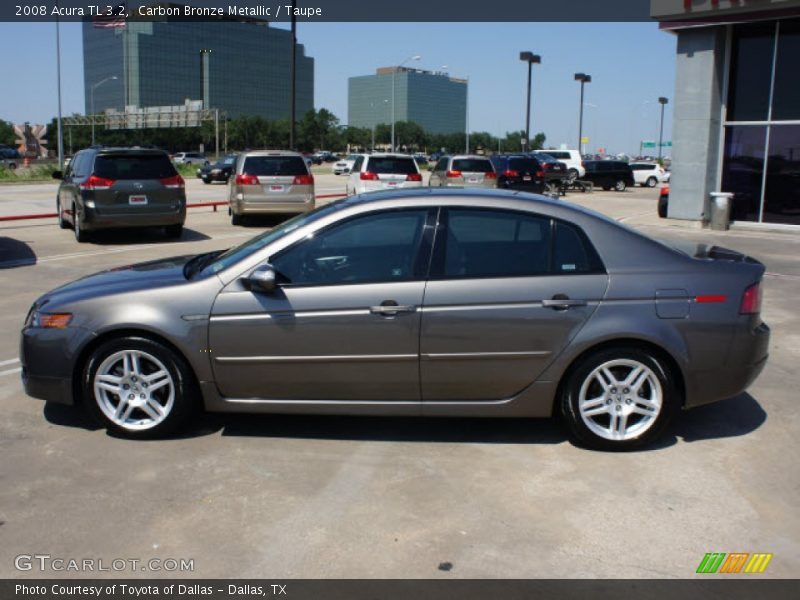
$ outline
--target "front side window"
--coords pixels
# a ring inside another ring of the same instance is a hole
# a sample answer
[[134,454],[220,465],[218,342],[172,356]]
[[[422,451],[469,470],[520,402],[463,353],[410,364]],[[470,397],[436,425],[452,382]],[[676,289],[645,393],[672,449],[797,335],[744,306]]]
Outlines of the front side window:
[[309,237],[271,258],[271,262],[285,283],[297,285],[327,285],[381,282],[407,281],[415,278],[415,267],[428,209],[396,210],[356,217],[330,227]]

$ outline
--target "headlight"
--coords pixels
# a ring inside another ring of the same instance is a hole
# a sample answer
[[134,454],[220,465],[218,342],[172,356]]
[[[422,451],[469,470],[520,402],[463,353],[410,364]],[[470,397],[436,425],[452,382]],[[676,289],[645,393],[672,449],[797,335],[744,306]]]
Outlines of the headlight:
[[52,328],[66,328],[72,319],[72,313],[44,313],[38,310],[33,310],[30,314],[28,320],[27,325],[31,327]]

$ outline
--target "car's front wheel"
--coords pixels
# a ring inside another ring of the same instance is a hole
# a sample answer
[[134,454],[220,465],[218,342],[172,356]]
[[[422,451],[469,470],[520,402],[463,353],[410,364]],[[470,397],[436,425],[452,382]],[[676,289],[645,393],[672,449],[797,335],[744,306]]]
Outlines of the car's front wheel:
[[641,447],[651,442],[660,435],[680,405],[679,393],[674,385],[667,366],[654,353],[635,347],[621,347],[601,350],[586,357],[571,372],[562,389],[561,409],[573,438],[581,445],[602,450],[626,450]]
[[162,436],[173,431],[191,415],[194,406],[193,397],[195,389],[191,372],[181,357],[165,346],[152,340],[138,337],[126,337],[106,342],[94,350],[86,364],[83,374],[83,397],[86,408],[102,424],[110,431],[125,437],[142,439]]

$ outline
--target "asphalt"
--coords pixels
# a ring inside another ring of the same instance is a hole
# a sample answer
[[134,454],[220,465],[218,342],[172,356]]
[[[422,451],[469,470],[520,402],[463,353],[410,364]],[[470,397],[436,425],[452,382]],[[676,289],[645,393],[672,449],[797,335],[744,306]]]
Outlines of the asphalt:
[[[227,247],[261,231],[264,225],[234,229],[225,212],[191,209],[183,239],[170,242],[157,233],[118,232],[100,235],[94,243],[78,245],[70,232],[59,230],[53,219],[0,223],[0,418],[0,577],[120,575],[113,573],[17,571],[13,559],[20,554],[43,553],[67,559],[194,559],[193,572],[123,571],[126,576],[370,578],[692,577],[706,552],[769,552],[775,555],[762,577],[799,577],[800,557],[798,404],[800,341],[797,299],[800,294],[800,236],[794,233],[714,232],[656,218],[656,190],[570,194],[565,200],[595,208],[653,236],[709,242],[746,252],[767,264],[763,317],[772,327],[771,357],[762,375],[746,394],[681,414],[660,443],[645,451],[622,454],[590,452],[571,445],[555,420],[417,419],[206,415],[181,437],[153,442],[131,442],[109,436],[73,408],[46,405],[23,394],[16,361],[19,330],[31,302],[47,289],[98,270],[159,257]],[[51,201],[55,187],[21,190],[0,186],[0,213]],[[224,187],[189,182],[189,202],[224,197]],[[344,178],[317,176],[318,194],[344,188]]]

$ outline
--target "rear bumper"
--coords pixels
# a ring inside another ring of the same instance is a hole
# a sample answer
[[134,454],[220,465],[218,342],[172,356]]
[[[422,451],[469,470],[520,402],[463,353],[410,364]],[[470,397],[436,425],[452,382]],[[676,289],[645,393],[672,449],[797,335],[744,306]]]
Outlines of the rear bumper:
[[237,215],[246,214],[291,213],[302,213],[307,212],[315,208],[315,203],[313,194],[300,196],[299,199],[289,200],[285,198],[277,200],[238,198],[230,203],[232,212]]
[[80,224],[85,231],[91,231],[103,229],[137,227],[155,227],[184,224],[186,217],[186,208],[184,203],[179,209],[169,212],[158,212],[135,214],[101,214],[94,208],[84,207],[84,217]]

